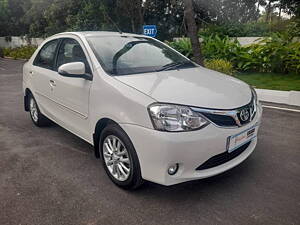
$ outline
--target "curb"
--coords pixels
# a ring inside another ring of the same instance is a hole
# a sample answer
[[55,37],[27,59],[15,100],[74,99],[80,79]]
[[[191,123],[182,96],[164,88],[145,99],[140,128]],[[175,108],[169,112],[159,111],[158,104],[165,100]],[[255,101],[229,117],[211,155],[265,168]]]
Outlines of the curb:
[[275,90],[259,89],[255,89],[257,93],[258,97],[259,100],[262,101],[276,103],[291,105],[296,106],[300,106],[300,91],[279,91]]
[[[12,57],[4,56],[4,57],[2,57],[3,59],[11,59],[11,60],[21,60],[21,61],[28,61],[29,59],[21,59],[21,58],[17,58],[16,59]],[[1,58],[1,57],[0,58]]]

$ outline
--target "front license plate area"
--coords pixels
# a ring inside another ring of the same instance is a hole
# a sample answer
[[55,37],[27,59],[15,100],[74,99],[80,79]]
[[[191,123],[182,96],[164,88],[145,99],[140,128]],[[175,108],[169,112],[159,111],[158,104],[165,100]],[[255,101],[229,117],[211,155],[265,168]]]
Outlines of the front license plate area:
[[256,125],[252,127],[251,127],[246,130],[242,131],[242,132],[228,137],[227,140],[227,151],[230,153],[234,151],[244,144],[250,141],[254,138],[256,137],[257,133],[258,126]]

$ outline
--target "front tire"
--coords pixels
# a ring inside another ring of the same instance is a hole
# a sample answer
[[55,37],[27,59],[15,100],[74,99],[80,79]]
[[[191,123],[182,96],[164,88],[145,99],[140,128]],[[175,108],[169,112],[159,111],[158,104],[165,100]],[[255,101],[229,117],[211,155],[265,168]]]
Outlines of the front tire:
[[50,120],[43,115],[40,111],[39,109],[36,101],[32,94],[30,94],[28,98],[29,110],[30,116],[34,124],[39,127],[49,126],[51,122],[50,121]]
[[118,186],[125,189],[135,189],[141,186],[143,182],[141,175],[140,167],[138,158],[136,152],[132,143],[127,135],[118,125],[114,124],[110,124],[106,127],[105,127],[101,135],[99,145],[99,149],[101,156],[104,168],[107,174],[114,183]]

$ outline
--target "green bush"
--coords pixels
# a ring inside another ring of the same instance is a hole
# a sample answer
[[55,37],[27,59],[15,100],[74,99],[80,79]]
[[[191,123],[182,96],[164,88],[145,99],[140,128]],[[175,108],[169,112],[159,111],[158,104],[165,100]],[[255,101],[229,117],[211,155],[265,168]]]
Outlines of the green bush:
[[[199,30],[199,36],[204,36],[217,35],[223,38],[223,37],[227,36],[232,37],[264,37],[272,35],[274,33],[284,33],[288,30],[295,31],[295,29],[290,30],[290,27],[295,27],[300,26],[300,22],[298,18],[294,18],[289,20],[278,20],[271,23],[259,22],[252,22],[244,24],[236,22],[231,23],[227,23],[219,25],[213,24],[208,25],[203,29]],[[299,36],[299,31],[298,34]]]
[[293,72],[297,74],[300,74],[300,42],[294,42],[296,43],[291,43],[289,46],[289,50],[288,48],[286,56],[285,61],[285,70],[288,72]]
[[233,75],[234,71],[233,64],[229,61],[221,59],[213,59],[209,60],[205,60],[204,63],[205,67],[209,69],[215,70],[229,75]]
[[189,58],[192,58],[193,54],[192,53],[192,49],[190,39],[186,38],[183,38],[178,40],[170,42],[166,41],[166,44],[180,52],[182,54]]
[[293,72],[296,73],[300,73],[300,42],[294,42],[292,37],[290,35],[286,34],[275,33],[270,37],[264,39],[258,44],[254,44],[243,48],[243,51],[237,54],[236,63],[237,61],[236,68],[240,71],[251,71],[264,72],[287,73]]
[[206,28],[199,31],[199,36],[204,36],[217,35],[221,37],[229,36],[230,37],[257,37],[266,36],[270,34],[270,29],[269,24],[260,22],[256,23],[249,23],[245,24],[237,23],[230,23],[219,25],[208,25]]
[[[203,55],[206,60],[221,59],[231,62],[233,66],[237,71],[246,72],[264,72],[287,73],[295,73],[300,74],[300,42],[293,37],[292,32],[287,32],[285,33],[274,33],[269,37],[265,38],[258,43],[246,46],[241,46],[238,41],[227,36],[222,38],[218,35],[212,35],[203,38],[203,41],[201,46]],[[186,55],[190,58],[192,58],[192,51],[191,46],[186,44],[190,42],[186,39],[183,41],[169,42],[169,44],[177,50]],[[181,43],[185,43],[184,48]]]
[[5,57],[10,57],[14,59],[28,59],[30,58],[37,48],[36,46],[29,45],[27,46],[23,46],[15,48],[5,48],[3,49],[3,53]]
[[202,51],[204,58],[209,59],[226,59],[226,60],[234,62],[236,58],[236,55],[240,52],[242,48],[237,39],[231,39],[227,36],[223,38],[222,38],[217,35],[211,35],[203,38],[202,47]]

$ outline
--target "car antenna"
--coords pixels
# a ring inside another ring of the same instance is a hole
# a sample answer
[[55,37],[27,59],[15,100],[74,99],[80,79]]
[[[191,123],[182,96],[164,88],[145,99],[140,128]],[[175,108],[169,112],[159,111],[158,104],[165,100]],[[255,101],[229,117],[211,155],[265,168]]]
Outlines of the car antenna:
[[118,26],[106,12],[106,10],[104,10],[104,16],[108,18],[108,19],[118,31],[121,35],[123,33],[119,27]]

